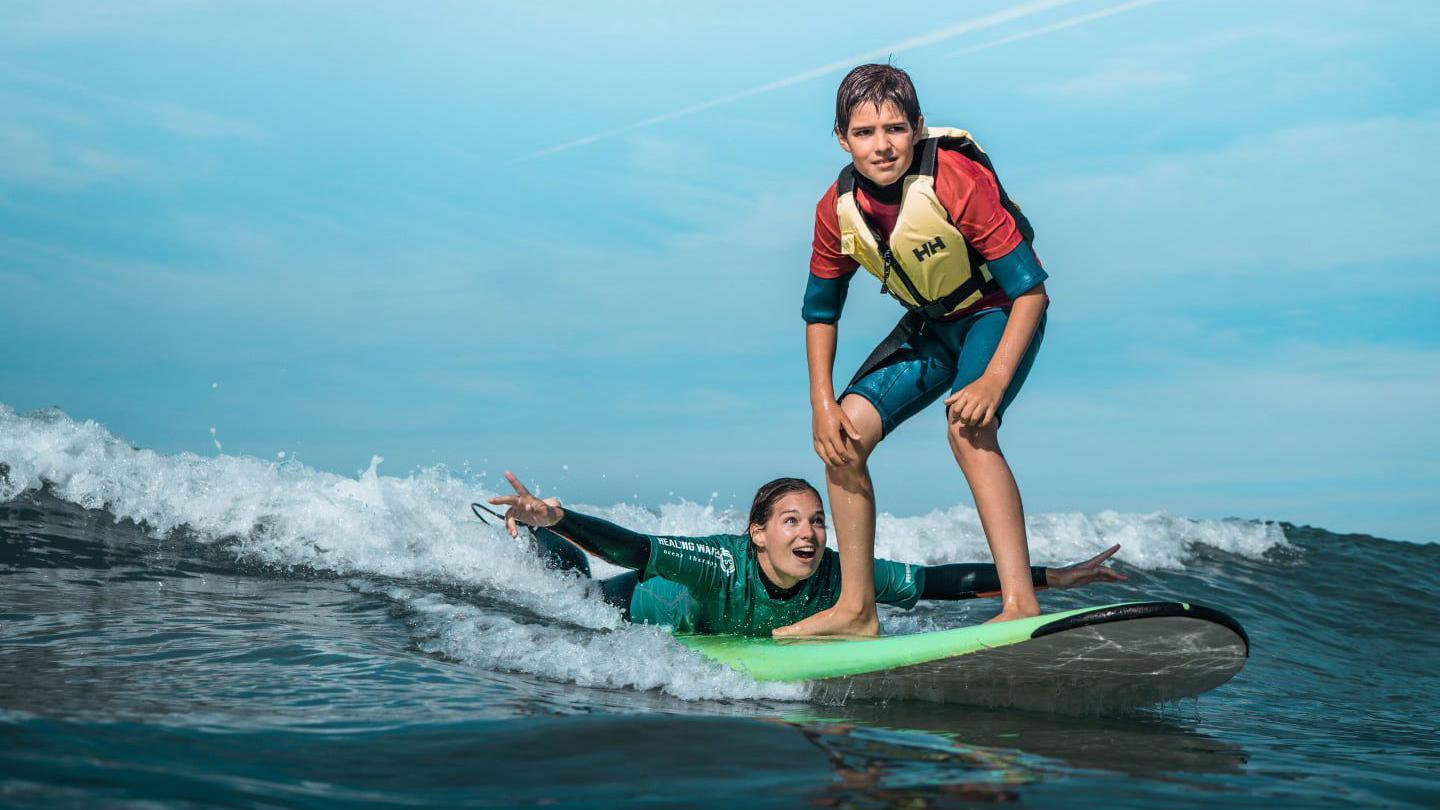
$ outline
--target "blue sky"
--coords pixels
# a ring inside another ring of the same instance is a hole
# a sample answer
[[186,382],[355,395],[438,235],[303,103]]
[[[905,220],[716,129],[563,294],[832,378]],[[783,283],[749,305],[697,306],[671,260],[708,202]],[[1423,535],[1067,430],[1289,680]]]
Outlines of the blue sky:
[[[1053,300],[1045,349],[1001,436],[1032,511],[1115,510],[1279,519],[1411,540],[1440,540],[1439,207],[1440,15],[1429,2],[988,1],[941,4],[589,3],[6,3],[0,21],[0,398],[19,411],[53,404],[156,450],[213,453],[212,426],[226,453],[290,454],[314,466],[350,473],[380,454],[390,475],[437,463],[496,472],[508,465],[570,501],[746,500],[757,483],[783,473],[822,477],[810,444],[800,307],[814,204],[845,159],[829,135],[835,85],[851,63],[890,55],[914,75],[928,120],[974,131],[1035,223]],[[969,501],[946,447],[938,407],[891,436],[872,462],[883,509],[903,515]],[[860,278],[843,319],[837,377],[845,378],[900,313]]]

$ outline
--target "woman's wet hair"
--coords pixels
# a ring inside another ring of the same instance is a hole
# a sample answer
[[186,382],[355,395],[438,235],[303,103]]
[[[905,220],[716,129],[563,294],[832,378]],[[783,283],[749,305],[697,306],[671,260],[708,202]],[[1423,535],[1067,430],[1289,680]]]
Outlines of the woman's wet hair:
[[915,88],[909,76],[904,70],[888,64],[865,64],[852,69],[842,81],[838,89],[836,99],[835,132],[842,135],[846,134],[853,111],[862,104],[873,104],[878,109],[891,102],[905,117],[912,127],[918,127],[921,112]]
[[773,480],[761,486],[756,492],[749,514],[749,526],[766,524],[772,516],[776,503],[787,495],[798,492],[809,492],[819,499],[819,493],[810,483],[801,478],[786,477]]

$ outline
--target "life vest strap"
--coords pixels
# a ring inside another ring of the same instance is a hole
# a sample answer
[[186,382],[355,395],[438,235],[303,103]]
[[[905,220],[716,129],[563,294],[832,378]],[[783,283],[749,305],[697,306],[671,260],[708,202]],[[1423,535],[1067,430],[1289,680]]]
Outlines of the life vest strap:
[[853,386],[861,379],[884,365],[914,336],[921,330],[926,322],[939,322],[982,286],[973,277],[955,291],[924,306],[910,308],[891,331],[875,348],[860,365],[847,387]]
[[886,364],[889,359],[902,349],[909,340],[920,331],[925,319],[912,309],[904,315],[888,335],[878,344],[861,364],[848,384],[847,388],[854,386],[863,378]]

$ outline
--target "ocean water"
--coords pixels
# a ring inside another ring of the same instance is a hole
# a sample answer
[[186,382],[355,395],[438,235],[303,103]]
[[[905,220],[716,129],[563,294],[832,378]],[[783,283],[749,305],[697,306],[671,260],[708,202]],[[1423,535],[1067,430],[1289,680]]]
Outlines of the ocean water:
[[[811,699],[804,685],[759,684],[688,652],[657,628],[627,626],[586,581],[542,567],[530,549],[470,517],[466,504],[495,493],[487,478],[436,469],[402,477],[380,474],[378,461],[355,479],[249,457],[156,454],[55,410],[22,414],[0,409],[0,805],[57,807],[662,806],[965,806],[1003,802],[1035,807],[1440,806],[1439,548],[1253,520],[1195,520],[1160,514],[1039,514],[1030,518],[1032,555],[1043,564],[1074,562],[1118,541],[1125,585],[1041,594],[1046,610],[1135,598],[1182,599],[1220,607],[1238,618],[1252,637],[1252,657],[1238,678],[1197,700],[1115,716],[1083,716],[899,702],[834,704]],[[881,517],[879,554],[925,563],[988,559],[974,510],[956,505],[921,517]],[[739,530],[743,515],[704,504],[593,506],[595,512],[641,530],[688,535]],[[981,621],[997,608],[983,599],[883,613],[886,632],[910,632]]]

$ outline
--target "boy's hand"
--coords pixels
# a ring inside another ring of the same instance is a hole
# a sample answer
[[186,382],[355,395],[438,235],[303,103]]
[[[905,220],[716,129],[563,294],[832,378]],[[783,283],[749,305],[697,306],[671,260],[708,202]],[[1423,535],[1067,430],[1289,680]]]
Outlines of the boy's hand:
[[812,411],[812,433],[815,451],[822,461],[828,466],[839,466],[847,462],[854,454],[851,444],[860,440],[860,435],[841,406],[832,400],[815,405]]
[[998,375],[986,373],[976,380],[948,397],[945,401],[950,423],[959,423],[964,426],[981,428],[989,426],[994,419],[1009,383]]
[[1127,580],[1126,575],[1102,565],[1122,547],[1117,544],[1087,560],[1070,566],[1046,569],[1046,580],[1050,588],[1065,589],[1083,586],[1097,581],[1104,582],[1122,582]]
[[512,538],[518,537],[518,523],[533,527],[547,527],[557,524],[565,514],[558,499],[550,498],[542,500],[531,494],[512,472],[506,470],[505,477],[518,494],[511,496],[498,496],[490,499],[489,503],[496,505],[507,505],[511,508],[505,514],[506,529]]

